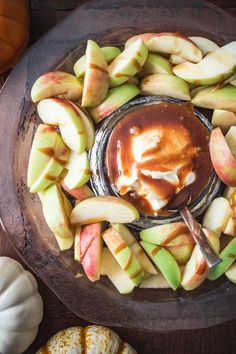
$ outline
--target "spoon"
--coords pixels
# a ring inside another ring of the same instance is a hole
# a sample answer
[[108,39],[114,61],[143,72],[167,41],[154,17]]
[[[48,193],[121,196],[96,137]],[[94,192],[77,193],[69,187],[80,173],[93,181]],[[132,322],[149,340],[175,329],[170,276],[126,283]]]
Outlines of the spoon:
[[167,207],[169,211],[174,212],[179,211],[183,219],[194,239],[196,243],[199,247],[206,261],[209,268],[213,267],[221,262],[221,260],[215,252],[209,242],[205,234],[194,217],[189,210],[188,206],[192,198],[191,193],[187,189],[183,189],[168,203]]

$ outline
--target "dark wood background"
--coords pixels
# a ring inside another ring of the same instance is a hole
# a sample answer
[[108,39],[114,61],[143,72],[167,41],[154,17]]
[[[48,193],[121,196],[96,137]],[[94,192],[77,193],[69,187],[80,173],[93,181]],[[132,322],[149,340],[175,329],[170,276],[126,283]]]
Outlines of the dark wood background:
[[[236,354],[236,320],[222,325],[203,330],[187,331],[179,331],[167,333],[154,334],[123,328],[116,331],[136,349],[140,353],[147,354]],[[42,282],[38,279],[39,289],[44,301],[44,317],[39,329],[38,335],[32,346],[27,350],[26,354],[32,354],[47,341],[47,339],[59,330],[71,326],[88,324],[87,322],[79,318],[70,312]],[[30,43],[32,43],[44,34],[48,30],[68,15],[73,9],[87,0],[30,0],[31,16],[31,20]],[[4,234],[0,231],[0,256],[3,255],[19,259],[18,256]],[[236,17],[236,0],[215,0],[210,2],[223,8]],[[207,22],[207,19],[202,20]]]

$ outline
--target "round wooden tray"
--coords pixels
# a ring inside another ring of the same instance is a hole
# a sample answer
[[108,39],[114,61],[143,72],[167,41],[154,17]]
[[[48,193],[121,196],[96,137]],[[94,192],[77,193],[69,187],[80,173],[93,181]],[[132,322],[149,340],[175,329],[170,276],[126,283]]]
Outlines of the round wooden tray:
[[26,177],[28,158],[33,137],[39,121],[35,113],[35,107],[30,100],[30,90],[35,79],[44,72],[59,67],[71,68],[71,63],[83,52],[87,38],[97,40],[100,45],[122,43],[133,34],[154,31],[180,31],[187,35],[203,35],[222,45],[235,39],[236,20],[228,14],[216,7],[204,1],[163,0],[159,1],[153,0],[146,2],[142,0],[96,0],[79,7],[75,12],[30,48],[8,79],[0,95],[1,119],[0,142],[0,186],[1,190],[0,209],[2,223],[11,241],[23,259],[42,279],[71,311],[83,318],[96,323],[114,326],[119,326],[143,329],[153,331],[202,328],[218,324],[236,317],[236,287],[223,278],[214,282],[206,282],[193,292],[186,292],[181,289],[175,292],[167,289],[136,289],[132,295],[120,296],[110,283],[104,278],[95,284],[88,281],[85,276],[76,277],[77,272],[82,272],[80,266],[74,262],[71,250],[60,254],[52,235],[44,221],[38,197],[30,194],[26,186]]

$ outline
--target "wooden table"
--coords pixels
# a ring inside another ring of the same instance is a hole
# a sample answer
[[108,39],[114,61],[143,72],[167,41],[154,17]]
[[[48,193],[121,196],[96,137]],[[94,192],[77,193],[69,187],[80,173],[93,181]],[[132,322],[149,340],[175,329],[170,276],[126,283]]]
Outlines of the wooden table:
[[[141,331],[122,329],[117,330],[121,337],[131,343],[141,354],[215,354],[236,354],[236,320],[235,320],[222,325],[203,330],[187,331],[179,331],[163,334],[153,334]],[[70,312],[42,282],[38,279],[40,293],[42,294],[44,302],[44,318],[40,326],[39,333],[33,345],[27,350],[27,354],[35,353],[38,348],[46,342],[48,338],[59,330],[68,326],[81,325],[86,325],[87,322],[79,318]],[[46,31],[62,20],[66,16],[77,6],[87,0],[31,0],[31,43],[40,37]],[[4,233],[0,232],[0,255],[8,256],[18,259],[20,259],[7,239]],[[236,0],[215,0],[210,2],[223,8],[230,13],[236,16]]]

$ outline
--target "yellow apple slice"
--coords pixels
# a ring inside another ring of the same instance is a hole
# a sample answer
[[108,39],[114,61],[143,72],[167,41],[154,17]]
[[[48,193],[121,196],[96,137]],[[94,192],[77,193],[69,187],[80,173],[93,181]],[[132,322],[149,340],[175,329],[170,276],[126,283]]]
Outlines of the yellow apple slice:
[[80,262],[80,238],[81,230],[81,226],[79,226],[75,228],[75,232],[74,245],[74,258],[75,260]]
[[207,54],[199,63],[195,64],[189,62],[185,62],[174,67],[173,71],[175,75],[190,83],[198,85],[211,84],[217,83],[233,73],[236,67],[236,40],[226,45]]
[[170,284],[167,281],[161,273],[157,273],[159,274],[149,276],[149,277],[143,280],[139,286],[141,288],[151,288],[160,289],[167,288],[171,288]]
[[142,39],[147,48],[150,52],[154,52],[170,54],[175,54],[181,57],[194,63],[198,63],[202,58],[202,54],[199,48],[195,44],[194,42],[180,33],[176,32],[177,33],[164,32],[160,33],[147,33],[139,34],[131,38],[126,42],[125,47],[129,47],[132,43],[138,39]]
[[101,103],[105,98],[107,94],[108,88],[108,66],[106,62],[103,54],[99,46],[92,40],[88,40],[87,44],[86,53],[86,69],[85,73],[82,100],[82,106],[85,107],[91,107],[89,108],[95,107]]
[[224,234],[234,237],[236,235],[235,230],[235,225],[232,217],[231,216],[226,226],[223,231]]
[[231,210],[229,201],[225,198],[223,197],[219,197],[215,199],[212,202],[205,213],[203,220],[203,227],[208,230],[210,230],[220,235],[227,225],[228,222],[231,216],[232,211]]
[[81,154],[76,154],[75,152],[71,151],[68,162],[66,166],[68,170],[68,172],[64,179],[64,183],[69,189],[73,189],[78,188],[87,183],[91,176],[90,165],[88,155],[86,151],[85,151]]
[[210,143],[209,145],[210,149],[211,160],[214,167],[215,171],[219,177],[226,185],[231,186],[236,186],[236,127],[232,126],[228,132],[225,137],[221,131],[220,128],[216,128],[211,132]]
[[94,222],[107,221],[111,223],[130,223],[139,218],[139,214],[136,208],[131,204],[123,199],[111,196],[101,196],[97,197],[93,197],[85,200],[77,204],[72,213],[71,218],[71,223],[73,224],[82,225],[94,223]]
[[131,249],[135,255],[142,268],[145,273],[152,274],[157,274],[156,268],[154,266],[134,236],[126,226],[122,224],[112,224],[113,229],[114,228],[120,233],[127,244]]
[[148,75],[155,74],[173,74],[172,67],[172,66],[168,60],[160,55],[156,54],[152,53],[154,54],[149,54],[143,66],[141,71],[138,75],[142,78]]
[[64,142],[71,150],[79,154],[85,151],[86,143],[86,133],[84,125],[82,120],[73,107],[70,102],[64,99],[58,98],[48,98],[50,99],[45,99],[39,102],[37,109],[39,115],[43,122],[47,124],[59,126],[60,131]]
[[73,100],[79,100],[82,95],[83,86],[79,79],[72,75],[61,71],[55,71],[49,72],[44,74],[37,79],[32,88],[31,93],[31,97],[33,102],[37,102],[43,99],[63,94],[67,98]]
[[225,135],[231,126],[236,126],[236,114],[232,112],[225,110],[216,109],[213,111],[212,120],[211,122],[213,127],[219,127]]
[[121,294],[127,294],[131,293],[134,289],[134,284],[130,279],[126,273],[120,266],[108,248],[104,247],[103,249],[102,256],[101,269],[101,273],[102,275],[106,275],[116,288]]
[[154,74],[146,76],[141,82],[140,85],[141,95],[162,95],[180,99],[185,100],[191,100],[190,96],[188,84],[183,80],[173,75],[165,74]]

